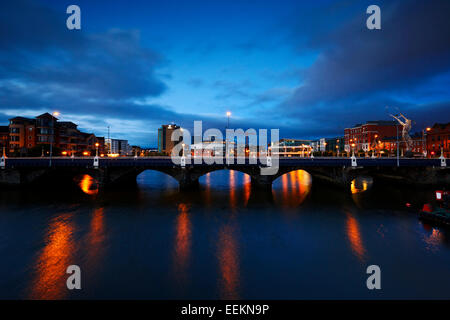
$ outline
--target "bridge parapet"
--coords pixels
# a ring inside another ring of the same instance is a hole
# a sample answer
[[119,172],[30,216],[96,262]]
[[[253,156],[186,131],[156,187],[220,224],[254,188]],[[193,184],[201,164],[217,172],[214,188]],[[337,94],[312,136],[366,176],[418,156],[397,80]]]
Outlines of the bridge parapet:
[[50,174],[59,174],[68,176],[85,173],[91,175],[98,180],[100,184],[105,186],[123,182],[136,181],[137,175],[146,170],[154,170],[162,172],[171,176],[177,180],[182,188],[189,188],[198,185],[198,179],[206,173],[221,170],[235,170],[250,175],[254,187],[269,188],[273,181],[282,175],[291,171],[302,169],[310,173],[314,179],[318,179],[346,187],[357,175],[367,175],[400,182],[419,184],[430,184],[439,183],[450,184],[450,173],[445,160],[439,159],[377,158],[355,158],[358,165],[354,166],[352,158],[329,158],[325,157],[307,158],[280,158],[278,163],[279,167],[277,173],[273,175],[262,175],[260,169],[268,163],[260,160],[255,164],[247,158],[241,163],[227,163],[225,157],[222,164],[210,164],[204,158],[199,161],[187,161],[185,166],[173,164],[171,157],[149,157],[103,158],[85,157],[81,158],[53,157],[50,167],[49,158],[13,158],[3,159],[0,163],[1,168],[0,175],[0,183],[20,184],[32,182],[41,177]]
[[[375,166],[386,167],[406,166],[431,167],[446,166],[446,158],[432,159],[399,158],[397,166],[397,158],[355,158],[357,166],[371,167]],[[119,158],[98,158],[98,167],[113,167],[160,166],[181,167],[181,164],[175,164],[170,157],[123,157]],[[279,158],[279,167],[292,165],[309,167],[348,167],[352,166],[352,158],[346,158],[316,157],[314,158]],[[82,157],[77,158],[63,157],[52,157],[51,167],[93,167],[95,162],[95,157]],[[5,162],[5,167],[46,167],[50,166],[50,158],[8,158]],[[224,157],[223,162],[218,165],[226,165],[265,166],[267,164],[265,159],[257,159],[257,163],[252,163],[253,159],[246,158],[242,159],[235,158],[235,162],[229,165]],[[215,164],[213,160],[206,158],[196,160],[186,157],[185,167],[201,166]]]

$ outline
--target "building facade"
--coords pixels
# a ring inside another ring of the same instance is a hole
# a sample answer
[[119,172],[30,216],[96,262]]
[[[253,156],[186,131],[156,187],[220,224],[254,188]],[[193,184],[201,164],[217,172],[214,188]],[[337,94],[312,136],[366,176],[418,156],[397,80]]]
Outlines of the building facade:
[[24,152],[28,148],[33,148],[36,144],[36,132],[35,119],[31,119],[22,117],[16,117],[9,120],[9,152]]
[[6,140],[7,154],[14,154],[27,155],[37,147],[42,148],[43,153],[45,148],[47,152],[51,144],[54,148],[54,152],[62,153],[54,156],[65,155],[92,155],[96,148],[96,143],[99,143],[99,149],[103,148],[104,144],[104,138],[97,138],[93,133],[85,133],[78,130],[77,125],[71,122],[62,122],[47,112],[34,118],[17,117],[9,119],[8,132],[8,136]]
[[426,139],[427,157],[435,157],[441,154],[441,150],[443,151],[444,157],[449,158],[450,156],[450,147],[449,143],[450,137],[450,123],[442,124],[436,123],[427,131],[426,135]]
[[4,151],[6,152],[9,147],[9,127],[7,126],[0,126],[0,151],[2,156]]
[[132,150],[130,145],[128,144],[128,140],[116,139],[106,138],[105,141],[105,150],[107,154],[117,156],[124,156],[131,155]]
[[172,141],[172,135],[175,130],[180,129],[180,127],[175,124],[170,124],[168,125],[162,125],[158,130],[158,152],[170,155],[174,146],[180,141],[183,140],[181,136],[179,141]]
[[364,152],[368,152],[377,148],[377,143],[384,138],[398,135],[401,137],[402,126],[394,121],[387,121],[379,120],[377,121],[368,121],[364,124],[358,124],[351,128],[347,128],[344,130],[345,146],[345,151],[349,152],[353,151],[357,152],[361,150]]
[[[400,137],[394,136],[389,137],[384,137],[377,140],[376,148],[372,149],[377,153],[386,153],[389,155],[395,155],[397,152],[397,142],[398,144],[398,149],[399,155],[405,156],[407,151],[406,144],[401,136]],[[411,136],[411,141],[412,143],[410,151],[414,154],[423,156],[424,152],[424,139],[422,133],[416,133]]]
[[326,145],[325,146],[325,150],[328,152],[339,154],[340,154],[343,152],[345,152],[345,138],[343,137],[336,137],[334,138],[326,138],[325,141]]
[[286,139],[280,139],[279,143],[277,148],[274,148],[273,142],[269,149],[272,155],[277,155],[281,157],[307,157],[311,155],[312,149],[310,140]]

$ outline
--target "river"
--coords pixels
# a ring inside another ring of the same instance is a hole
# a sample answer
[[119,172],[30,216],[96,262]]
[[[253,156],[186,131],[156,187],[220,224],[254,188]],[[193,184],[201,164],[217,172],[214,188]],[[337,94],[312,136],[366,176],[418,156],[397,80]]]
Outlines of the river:
[[[137,186],[99,192],[90,176],[81,176],[73,187],[44,189],[2,189],[0,197],[0,299],[354,299],[450,299],[450,229],[426,224],[417,219],[418,209],[435,195],[433,191],[373,184],[368,177],[354,182],[349,190],[342,190],[314,183],[306,171],[295,171],[278,178],[274,183],[272,192],[252,190],[249,176],[239,172],[223,170],[202,176],[199,190],[179,192],[177,182],[162,173],[147,171],[138,176]],[[66,267],[77,264],[81,269],[82,289],[69,291],[66,287]],[[378,265],[381,270],[381,290],[368,290],[366,284],[368,265]]]

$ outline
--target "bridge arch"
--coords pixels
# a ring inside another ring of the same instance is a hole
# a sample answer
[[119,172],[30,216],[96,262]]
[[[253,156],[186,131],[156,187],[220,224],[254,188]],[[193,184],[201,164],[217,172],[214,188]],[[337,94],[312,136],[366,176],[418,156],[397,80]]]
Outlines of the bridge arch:
[[311,191],[312,185],[312,176],[307,171],[302,169],[294,170],[284,173],[280,175],[273,181],[272,186],[272,190],[274,201],[278,203],[285,208],[296,208],[306,200]]
[[137,184],[147,187],[156,188],[162,187],[171,188],[178,187],[178,180],[171,174],[167,172],[153,168],[151,169],[147,169],[140,171],[142,172],[137,172],[136,178]]
[[214,184],[214,180],[210,179],[214,179],[214,175],[222,173],[229,173],[229,177],[227,183],[228,187],[235,187],[238,185],[239,181],[237,181],[238,178],[235,173],[242,174],[243,176],[243,183],[251,183],[251,175],[243,170],[239,170],[234,168],[228,168],[224,167],[226,168],[216,168],[215,170],[211,170],[199,176],[198,179],[204,181],[210,187]]

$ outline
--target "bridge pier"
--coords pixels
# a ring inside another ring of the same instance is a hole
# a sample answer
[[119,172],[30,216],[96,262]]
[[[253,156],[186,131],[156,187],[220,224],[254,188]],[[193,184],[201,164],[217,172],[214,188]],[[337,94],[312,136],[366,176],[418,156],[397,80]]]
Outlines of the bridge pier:
[[195,190],[193,189],[198,189],[200,184],[198,179],[191,179],[188,178],[177,181],[179,182],[179,189],[184,191]]
[[[33,183],[47,175],[50,176],[51,172],[47,169],[33,169],[35,170],[27,169],[20,169],[22,170],[14,169],[4,169],[0,171],[0,184],[7,186],[16,186],[27,185]],[[44,179],[48,182],[52,179]]]
[[262,175],[250,175],[251,179],[251,188],[254,189],[267,190],[271,190],[272,188],[272,184],[274,180],[274,176]]

